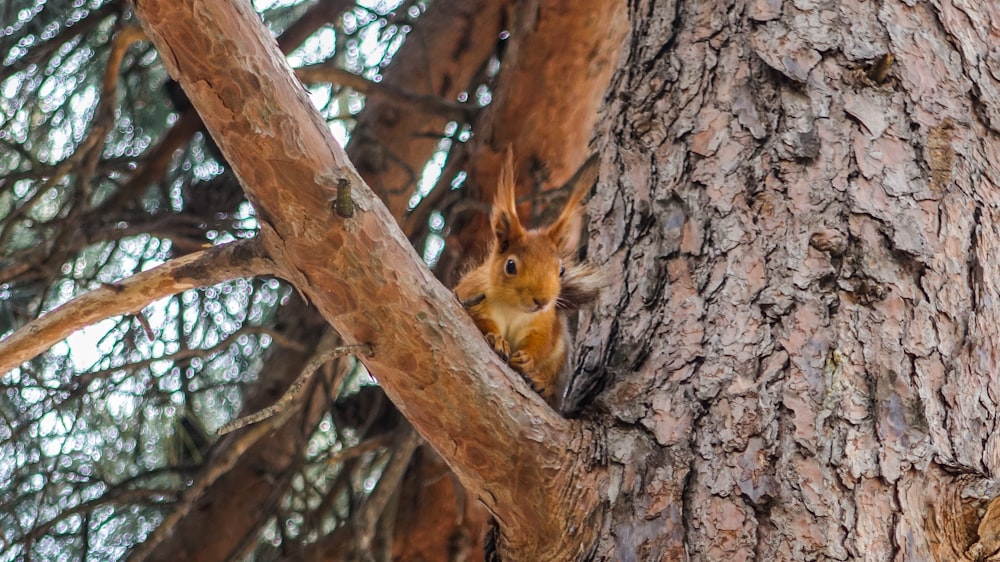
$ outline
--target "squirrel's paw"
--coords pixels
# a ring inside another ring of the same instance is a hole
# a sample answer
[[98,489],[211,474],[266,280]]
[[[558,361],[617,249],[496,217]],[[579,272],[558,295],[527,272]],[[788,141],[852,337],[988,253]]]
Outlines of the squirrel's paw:
[[509,363],[513,368],[523,374],[529,373],[534,367],[534,361],[532,357],[523,351],[518,351],[510,356]]
[[552,395],[552,390],[550,386],[542,383],[542,381],[536,379],[533,372],[535,366],[533,357],[522,351],[517,351],[509,358],[509,364],[522,375],[522,377],[536,393],[540,394],[544,399],[549,400]]
[[504,338],[498,334],[487,333],[485,336],[487,341],[501,358],[506,361],[511,357],[511,351],[509,342]]

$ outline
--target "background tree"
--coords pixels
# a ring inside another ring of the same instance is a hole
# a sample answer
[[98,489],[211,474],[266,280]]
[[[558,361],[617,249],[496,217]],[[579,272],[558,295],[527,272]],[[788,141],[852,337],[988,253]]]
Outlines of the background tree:
[[[565,559],[576,545],[598,559],[825,559],[982,560],[996,557],[996,332],[995,137],[997,97],[987,23],[1000,20],[996,7],[927,3],[651,3],[630,6],[631,33],[605,103],[598,141],[602,175],[591,207],[591,257],[618,275],[577,337],[578,371],[608,384],[580,421],[563,421],[547,412],[493,359],[475,334],[448,332],[444,372],[464,362],[478,367],[460,380],[475,385],[485,376],[497,376],[488,392],[555,448],[522,443],[536,455],[518,462],[553,461],[587,486],[549,504],[578,535],[551,537]],[[242,138],[224,119],[225,88],[238,99],[256,79],[234,56],[193,60],[178,37],[206,40],[188,18],[173,31],[158,27],[168,7],[150,4],[143,6],[159,46],[174,51],[173,64],[253,198],[268,212],[260,239],[283,240],[288,248],[246,248],[234,261],[289,275],[288,263],[305,274],[293,282],[345,334],[357,340],[357,327],[344,323],[343,306],[316,290],[336,282],[328,269],[359,249],[302,245],[307,236],[340,236],[332,211],[318,224],[287,213],[280,196],[294,202],[320,196],[323,186],[298,181],[296,192],[256,174],[251,159],[281,141]],[[398,337],[400,348],[422,358],[410,332],[387,325],[366,362],[416,427],[439,447],[449,436],[456,447],[440,449],[462,479],[500,516],[503,549],[513,555],[546,551],[517,532],[518,501],[531,506],[548,488],[529,488],[523,497],[476,476],[496,469],[467,464],[481,434],[442,436],[452,411],[427,411],[460,395],[452,380],[441,380],[442,394],[414,394],[399,368],[406,355],[378,344],[381,338]],[[58,350],[7,375],[20,425],[11,424],[10,452],[33,446],[22,465],[62,455],[72,460],[76,440],[49,441],[48,409],[62,394],[48,389],[60,372]],[[107,517],[92,529],[91,519],[131,500],[171,499],[169,490],[135,486],[132,480],[97,502],[42,519],[41,528],[11,536],[12,548],[44,549],[67,537],[83,545],[126,517]],[[18,469],[20,498],[49,497],[66,482]],[[290,112],[299,106],[270,101],[294,90],[274,65],[256,103]],[[289,556],[311,539],[283,518],[280,548]],[[439,324],[461,323],[446,295],[429,290]],[[237,127],[251,121],[265,128],[282,119],[233,104]],[[267,46],[260,40],[216,34],[220,52]],[[413,445],[403,428],[393,435],[393,453],[382,474]],[[375,205],[363,210],[362,229],[385,224],[388,217]],[[132,343],[156,316],[147,312],[133,329]],[[364,264],[352,281],[370,283],[374,269]],[[496,436],[522,427],[503,416]],[[238,16],[207,12],[208,23],[225,23]],[[373,495],[347,507],[364,514]],[[113,415],[117,406],[107,399],[95,410]],[[133,294],[128,282],[102,289]],[[308,119],[292,120],[298,131],[309,132]],[[512,444],[496,440],[487,445],[506,452]],[[193,484],[184,495],[210,497]],[[364,185],[350,183],[364,205]],[[427,381],[427,371],[413,369],[413,379]],[[58,520],[79,525],[59,532]],[[197,82],[207,71],[218,83]],[[330,369],[331,387],[343,369]]]

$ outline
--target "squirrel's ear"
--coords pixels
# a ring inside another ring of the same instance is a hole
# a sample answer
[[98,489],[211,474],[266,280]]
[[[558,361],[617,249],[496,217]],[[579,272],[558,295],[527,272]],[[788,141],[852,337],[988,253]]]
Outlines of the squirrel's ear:
[[579,248],[582,225],[582,211],[580,203],[597,180],[598,165],[597,154],[590,157],[580,168],[569,181],[565,187],[571,190],[571,195],[560,215],[556,220],[547,230],[549,237],[557,247],[561,255],[566,256],[572,255]]
[[492,212],[492,225],[497,242],[497,250],[503,254],[512,243],[525,235],[525,231],[521,224],[517,215],[515,193],[514,165],[512,149],[508,144],[505,161],[500,170],[498,186]]
[[573,210],[565,209],[556,222],[551,225],[547,230],[548,235],[557,248],[560,255],[565,257],[573,255],[579,247],[581,238],[582,220],[581,214],[578,206]]

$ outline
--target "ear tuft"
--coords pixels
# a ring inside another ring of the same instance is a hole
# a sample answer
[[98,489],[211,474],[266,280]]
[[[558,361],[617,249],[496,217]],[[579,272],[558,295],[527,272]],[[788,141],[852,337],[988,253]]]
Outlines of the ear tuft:
[[508,145],[504,162],[500,170],[496,195],[492,212],[492,225],[497,242],[497,248],[500,253],[505,252],[511,243],[525,236],[525,231],[520,222],[517,214],[515,192],[514,163],[512,148]]
[[577,171],[563,188],[571,192],[570,197],[558,218],[548,229],[548,235],[564,257],[572,255],[580,245],[580,232],[582,228],[582,211],[580,203],[596,182],[598,171],[598,157],[594,153]]
[[578,207],[571,212],[567,208],[560,216],[547,230],[549,238],[558,249],[559,254],[565,258],[573,256],[579,247],[581,241],[582,217]]

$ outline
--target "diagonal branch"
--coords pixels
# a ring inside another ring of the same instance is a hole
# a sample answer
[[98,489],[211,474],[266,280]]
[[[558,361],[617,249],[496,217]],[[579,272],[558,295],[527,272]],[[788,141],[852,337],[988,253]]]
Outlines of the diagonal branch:
[[[501,363],[449,291],[442,286],[420,260],[384,206],[358,176],[248,2],[204,2],[194,0],[136,0],[136,11],[171,74],[182,84],[258,210],[262,241],[284,276],[303,292],[349,344],[371,344],[374,356],[362,360],[415,429],[447,460],[463,483],[480,498],[511,532],[509,548],[528,559],[573,560],[596,539],[599,489],[607,475],[603,470],[585,471],[579,459],[593,437],[583,424],[561,419],[519,377]],[[350,185],[354,214],[346,218],[333,213],[331,201],[339,186]]]
[[109,317],[125,314],[134,314],[156,300],[193,288],[210,285],[237,278],[272,273],[274,269],[273,261],[263,256],[258,240],[246,240],[205,250],[174,259],[156,268],[139,273],[114,284],[107,284],[68,302],[32,322],[0,341],[0,373],[5,373],[31,359],[79,329]]

